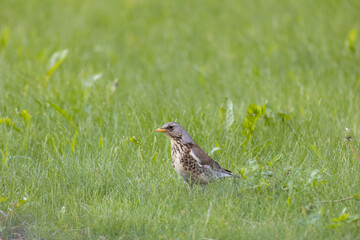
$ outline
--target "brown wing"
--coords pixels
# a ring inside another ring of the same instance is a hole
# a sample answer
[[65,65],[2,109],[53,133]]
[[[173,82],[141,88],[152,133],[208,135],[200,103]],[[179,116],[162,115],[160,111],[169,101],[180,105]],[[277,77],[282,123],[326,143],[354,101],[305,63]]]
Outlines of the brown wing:
[[197,161],[201,161],[198,163],[202,165],[207,165],[211,167],[213,169],[222,172],[230,173],[232,172],[228,170],[223,168],[214,160],[205,152],[196,144],[194,142],[191,147],[191,150],[195,156],[193,157],[195,157]]

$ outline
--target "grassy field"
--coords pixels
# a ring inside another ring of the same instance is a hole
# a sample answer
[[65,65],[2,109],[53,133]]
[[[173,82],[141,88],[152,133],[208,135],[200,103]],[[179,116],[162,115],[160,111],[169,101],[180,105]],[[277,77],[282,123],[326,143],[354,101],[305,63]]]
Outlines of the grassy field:
[[[2,0],[0,11],[0,239],[343,239],[360,239],[360,202],[355,199],[332,203],[315,203],[319,201],[360,197],[360,164],[345,139],[345,127],[351,128],[354,148],[360,151],[360,35],[359,0],[298,1],[272,0],[238,1],[195,0],[190,2],[161,0],[94,1],[39,1]],[[225,179],[203,187],[197,186],[190,190],[172,169],[170,157],[170,142],[165,136],[154,131],[168,121],[177,121],[187,130],[197,143],[224,167],[244,176],[242,180]],[[256,116],[247,113],[250,104],[259,111]]]

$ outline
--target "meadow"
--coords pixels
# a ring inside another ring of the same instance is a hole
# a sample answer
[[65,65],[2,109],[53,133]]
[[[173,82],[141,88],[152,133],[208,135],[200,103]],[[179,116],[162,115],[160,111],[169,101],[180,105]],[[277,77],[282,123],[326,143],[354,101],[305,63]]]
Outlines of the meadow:
[[[88,1],[2,0],[0,10],[0,239],[360,239],[360,163],[355,153],[360,153],[360,35],[359,0],[296,1],[274,0],[175,1],[160,0]],[[170,142],[167,137],[154,131],[168,121],[176,121],[184,127],[199,145],[224,167],[244,178],[220,180],[204,187],[196,186],[190,190],[171,167]],[[345,128],[351,129],[352,142],[346,140]]]

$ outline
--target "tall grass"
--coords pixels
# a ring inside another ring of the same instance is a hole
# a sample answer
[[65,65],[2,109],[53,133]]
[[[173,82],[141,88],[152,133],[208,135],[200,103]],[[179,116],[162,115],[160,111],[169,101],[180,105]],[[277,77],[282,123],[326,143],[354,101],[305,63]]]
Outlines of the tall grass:
[[[360,165],[345,139],[345,127],[351,128],[354,150],[358,151],[360,86],[359,1],[230,1],[120,1],[5,1],[1,3],[0,17],[0,238],[49,239],[315,239],[359,239],[359,179]],[[153,131],[167,121],[177,121],[187,130],[197,143],[224,167],[244,176],[240,181],[225,180],[189,190],[172,168],[170,161],[170,142]],[[253,115],[247,113],[250,103],[265,109],[253,123],[253,131],[244,131],[244,121]],[[316,203],[325,200],[339,200],[354,196],[352,200],[330,203]]]

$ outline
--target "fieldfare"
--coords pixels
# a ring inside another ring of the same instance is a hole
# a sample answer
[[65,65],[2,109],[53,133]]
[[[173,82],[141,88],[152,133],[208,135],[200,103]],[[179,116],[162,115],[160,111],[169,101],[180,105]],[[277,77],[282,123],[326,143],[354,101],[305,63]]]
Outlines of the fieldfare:
[[163,132],[171,139],[171,150],[172,164],[178,175],[184,179],[186,183],[193,184],[193,183],[206,184],[220,178],[231,177],[241,177],[231,173],[231,171],[223,168],[199,147],[190,136],[183,128],[182,126],[175,122],[168,122],[155,131],[159,132]]

